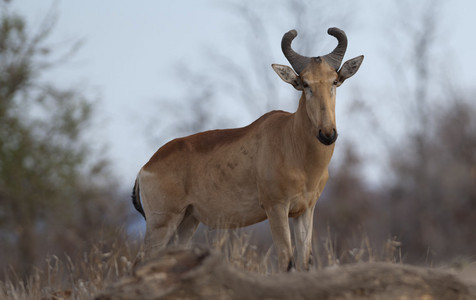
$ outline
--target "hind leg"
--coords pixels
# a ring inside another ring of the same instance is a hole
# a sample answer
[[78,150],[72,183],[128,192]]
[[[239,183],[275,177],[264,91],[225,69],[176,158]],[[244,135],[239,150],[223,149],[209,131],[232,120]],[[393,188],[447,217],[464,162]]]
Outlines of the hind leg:
[[146,217],[146,233],[144,247],[144,254],[146,258],[154,257],[169,244],[172,238],[187,212],[187,207],[186,194],[183,185],[180,184],[181,180],[179,173],[172,172],[158,173],[142,169],[139,174],[140,193],[142,204]]
[[154,257],[163,249],[168,245],[170,241],[177,229],[180,223],[184,219],[185,212],[178,213],[157,213],[159,212],[151,214],[147,219],[147,225],[146,230],[144,250],[144,254],[145,258],[149,258]]
[[169,243],[179,247],[183,247],[187,245],[190,241],[197,229],[200,221],[193,216],[192,211],[193,207],[188,207],[182,221],[180,223],[173,238],[171,239]]

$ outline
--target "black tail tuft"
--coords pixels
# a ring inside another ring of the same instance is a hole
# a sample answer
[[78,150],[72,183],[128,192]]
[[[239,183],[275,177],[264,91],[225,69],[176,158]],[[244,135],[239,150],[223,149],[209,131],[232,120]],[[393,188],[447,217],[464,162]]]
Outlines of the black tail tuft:
[[139,184],[137,178],[136,180],[132,192],[131,199],[132,197],[132,202],[137,211],[142,214],[145,220],[146,219],[144,211],[141,204],[140,197],[140,189]]

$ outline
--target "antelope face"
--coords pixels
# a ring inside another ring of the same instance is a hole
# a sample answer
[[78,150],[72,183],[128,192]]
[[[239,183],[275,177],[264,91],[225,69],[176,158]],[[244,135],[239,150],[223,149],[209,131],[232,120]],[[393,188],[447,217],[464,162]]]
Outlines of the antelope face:
[[336,91],[338,75],[333,68],[324,61],[318,57],[310,62],[307,68],[303,70],[300,76],[301,85],[306,101],[306,110],[309,118],[313,126],[313,130],[312,134],[324,145],[331,145],[336,141],[337,137],[335,110]]
[[292,50],[291,45],[292,40],[297,36],[297,32],[293,29],[284,35],[282,41],[282,48],[283,52],[293,67],[292,69],[288,66],[273,64],[272,67],[281,78],[286,82],[292,85],[297,89],[302,91],[306,101],[306,109],[309,119],[313,126],[313,130],[312,134],[324,145],[331,145],[337,140],[337,134],[335,112],[336,88],[342,84],[345,80],[355,74],[359,68],[363,60],[363,56],[357,57],[345,62],[339,70],[347,45],[347,39],[345,34],[342,30],[335,28],[329,28],[328,33],[336,37],[339,43],[333,52],[321,57],[308,57],[298,54]]

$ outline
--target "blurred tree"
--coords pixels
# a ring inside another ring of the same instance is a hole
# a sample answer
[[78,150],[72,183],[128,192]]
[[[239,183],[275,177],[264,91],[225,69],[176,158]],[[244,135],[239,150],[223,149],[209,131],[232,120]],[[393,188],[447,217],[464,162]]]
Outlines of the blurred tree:
[[[475,177],[474,173],[475,159],[474,154],[476,135],[476,125],[471,116],[475,115],[476,106],[465,96],[463,91],[455,92],[454,82],[448,79],[448,60],[437,52],[446,49],[446,40],[441,39],[441,12],[445,10],[441,1],[423,1],[417,4],[410,1],[395,2],[397,22],[391,22],[392,39],[401,38],[402,42],[398,52],[393,54],[390,65],[394,70],[397,97],[392,114],[398,113],[401,117],[401,133],[388,148],[389,158],[388,165],[392,175],[387,177],[387,195],[390,226],[389,230],[400,237],[403,251],[409,261],[415,262],[447,260],[458,255],[474,255],[476,247],[471,229],[476,227],[476,216]],[[410,4],[413,9],[409,11]]]
[[55,16],[51,11],[36,30],[36,34],[31,34],[24,18],[11,12],[7,3],[3,4],[0,23],[0,247],[3,264],[12,264],[20,275],[26,275],[34,263],[47,252],[60,253],[82,249],[87,241],[110,222],[115,225],[123,223],[124,209],[110,199],[118,195],[113,192],[114,182],[107,170],[107,162],[98,156],[85,138],[93,117],[93,103],[85,98],[81,92],[73,89],[62,89],[40,79],[46,71],[64,62],[76,48],[76,44],[65,54],[58,57],[57,51],[47,45],[47,39],[55,25]]
[[474,149],[476,149],[476,123],[474,119],[476,108],[471,102],[456,98],[447,98],[448,106],[427,118],[428,125],[424,133],[418,135],[418,143],[413,139],[395,148],[391,156],[392,168],[396,179],[389,185],[389,209],[393,212],[391,216],[391,230],[401,237],[404,249],[410,261],[438,261],[447,260],[459,255],[473,256],[476,249],[476,242],[473,229],[476,228],[476,160]]
[[[340,160],[335,162],[323,195],[319,200],[315,214],[315,225],[320,242],[333,241],[335,254],[340,262],[355,262],[350,255],[349,250],[369,248],[369,245],[362,245],[363,242],[369,243],[375,250],[375,258],[381,258],[378,252],[384,244],[389,234],[388,213],[382,205],[382,200],[381,190],[377,188],[372,189],[365,181],[362,172],[364,162],[352,143],[345,143],[338,146],[344,149]],[[367,237],[371,240],[362,240]]]

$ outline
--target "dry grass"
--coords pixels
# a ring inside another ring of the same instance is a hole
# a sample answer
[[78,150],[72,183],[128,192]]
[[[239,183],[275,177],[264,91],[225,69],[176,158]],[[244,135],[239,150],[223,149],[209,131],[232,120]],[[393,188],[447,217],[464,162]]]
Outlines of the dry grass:
[[[390,238],[383,242],[372,242],[365,232],[361,232],[354,243],[349,243],[349,245],[354,245],[349,248],[341,249],[337,250],[337,242],[332,236],[330,229],[327,227],[327,234],[324,240],[319,243],[316,242],[313,247],[317,251],[314,256],[317,261],[316,269],[320,269],[331,266],[337,266],[343,264],[369,262],[380,262],[403,263],[404,257],[403,259],[401,248],[401,243],[396,237]],[[315,241],[318,239],[312,239]]]
[[93,299],[96,294],[107,284],[116,280],[126,274],[130,272],[134,258],[139,250],[138,246],[132,246],[128,243],[124,243],[122,237],[108,246],[100,243],[92,247],[89,253],[85,253],[79,258],[74,261],[66,255],[62,258],[55,255],[51,255],[46,258],[43,266],[37,268],[25,279],[20,279],[13,269],[5,270],[5,280],[0,282],[0,299]]
[[[69,257],[60,258],[54,255],[47,257],[43,266],[35,269],[33,273],[26,279],[19,278],[12,269],[6,271],[6,281],[0,281],[0,299],[91,299],[108,284],[117,280],[130,272],[137,253],[141,250],[139,243],[125,242],[126,238],[122,237],[110,245],[99,245],[92,247],[90,251],[74,261]],[[277,273],[276,259],[273,248],[265,249],[252,245],[250,241],[250,234],[240,230],[230,230],[228,231],[215,231],[205,235],[204,245],[219,250],[227,262],[244,270],[265,274]],[[401,262],[400,244],[395,240],[390,240],[382,247],[376,251],[372,248],[368,236],[362,235],[360,247],[344,250],[339,255],[335,249],[335,242],[331,237],[327,237],[323,242],[314,245],[315,268],[319,269],[342,264],[344,259],[346,263],[373,261],[388,261]]]

